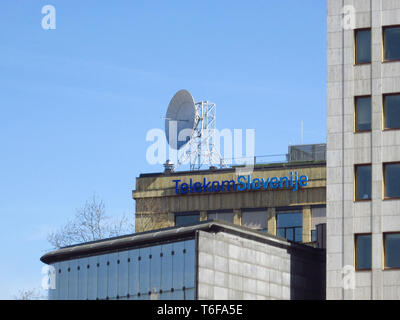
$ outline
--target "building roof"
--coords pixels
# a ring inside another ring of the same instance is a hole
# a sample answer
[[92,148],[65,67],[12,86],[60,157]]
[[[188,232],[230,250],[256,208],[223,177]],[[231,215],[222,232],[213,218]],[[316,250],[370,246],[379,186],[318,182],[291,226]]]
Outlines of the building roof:
[[46,264],[67,260],[80,258],[112,252],[144,247],[161,243],[171,242],[189,239],[194,239],[197,232],[202,231],[215,233],[224,232],[241,237],[254,240],[258,242],[275,246],[286,247],[295,250],[302,250],[314,253],[319,250],[321,254],[326,250],[313,248],[306,245],[294,243],[282,238],[277,237],[264,232],[260,232],[249,228],[222,221],[215,220],[196,223],[198,224],[182,227],[175,227],[133,234],[85,243],[69,246],[47,253],[39,259]]

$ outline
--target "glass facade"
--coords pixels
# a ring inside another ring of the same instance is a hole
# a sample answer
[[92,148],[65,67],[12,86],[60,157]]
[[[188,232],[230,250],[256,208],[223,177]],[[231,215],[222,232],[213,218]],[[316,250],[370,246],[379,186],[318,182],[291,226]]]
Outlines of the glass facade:
[[362,234],[360,235],[355,235],[355,269],[358,270],[367,270],[371,269],[372,259],[372,239],[371,234]]
[[367,131],[371,130],[371,97],[356,97],[355,100],[355,131]]
[[370,63],[371,61],[371,30],[369,29],[364,29],[360,30],[356,30],[355,32],[356,41],[355,55],[356,53],[355,62],[357,64]]
[[384,60],[387,61],[400,60],[400,27],[398,26],[396,27],[390,27],[384,28]]
[[73,300],[78,299],[82,300],[109,299],[148,300],[152,299],[167,300],[194,300],[195,296],[195,240],[187,240],[179,242],[171,243],[136,249],[59,262],[52,264],[56,271],[56,288],[49,291],[49,299],[56,300]]
[[372,180],[371,165],[359,165],[355,166],[355,173],[356,177],[355,182],[355,199],[358,200],[370,200],[371,198],[372,186]]
[[302,242],[302,227],[303,223],[302,218],[302,212],[277,212],[277,235],[290,241],[298,242]]

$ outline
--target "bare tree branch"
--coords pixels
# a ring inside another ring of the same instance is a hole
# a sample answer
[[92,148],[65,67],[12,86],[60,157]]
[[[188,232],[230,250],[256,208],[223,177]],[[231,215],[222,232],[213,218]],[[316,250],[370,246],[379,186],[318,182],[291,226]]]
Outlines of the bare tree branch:
[[72,221],[68,221],[66,225],[48,235],[48,240],[55,249],[79,243],[94,241],[106,238],[118,236],[134,232],[133,222],[134,218],[130,219],[124,214],[120,219],[111,219],[106,216],[104,202],[93,196],[90,202],[87,201],[83,207],[77,210],[74,218]]

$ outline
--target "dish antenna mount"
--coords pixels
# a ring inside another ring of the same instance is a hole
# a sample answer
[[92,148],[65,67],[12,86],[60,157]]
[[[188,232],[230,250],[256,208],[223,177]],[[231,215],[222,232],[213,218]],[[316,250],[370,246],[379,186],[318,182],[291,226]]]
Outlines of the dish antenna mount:
[[177,163],[175,167],[185,164],[190,163],[190,170],[199,170],[204,166],[208,167],[217,165],[224,168],[223,160],[215,145],[216,113],[216,107],[215,103],[205,101],[195,102],[191,94],[186,90],[180,90],[174,96],[169,104],[165,120],[165,131],[167,140],[170,146],[170,150],[177,151]]

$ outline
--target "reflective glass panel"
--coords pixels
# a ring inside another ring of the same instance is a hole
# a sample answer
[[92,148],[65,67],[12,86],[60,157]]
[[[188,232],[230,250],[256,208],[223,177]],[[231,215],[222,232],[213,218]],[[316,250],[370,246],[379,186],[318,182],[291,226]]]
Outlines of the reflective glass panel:
[[267,222],[268,220],[267,211],[244,211],[242,214],[242,225],[246,227],[259,230],[263,230],[267,229]]
[[59,263],[59,269],[57,272],[57,274],[59,278],[58,283],[59,281],[58,299],[63,300],[69,299],[68,298],[68,280],[69,272],[68,274],[69,263],[68,261],[64,261]]
[[356,105],[356,131],[364,131],[371,130],[371,97],[356,97],[355,101]]
[[173,245],[171,244],[164,244],[166,245],[162,245],[162,250],[163,256],[161,260],[161,267],[162,271],[161,278],[161,288],[163,292],[161,296],[163,298],[162,299],[166,300],[171,299],[170,291],[173,286],[172,279],[172,257]]
[[161,255],[162,249],[161,251],[161,246],[154,246],[150,248],[151,253],[150,266],[151,264],[150,282],[150,286],[152,294],[158,295],[158,293],[161,287],[161,259],[162,259]]
[[140,274],[138,257],[139,257],[139,249],[129,250],[129,258],[128,258],[130,262],[128,263],[129,267],[129,292],[130,296],[134,297],[138,297],[137,296],[140,291],[140,287],[139,274]]
[[98,256],[92,256],[87,259],[87,263],[89,267],[87,270],[88,270],[88,276],[87,274],[88,282],[88,291],[87,295],[89,300],[94,300],[98,297],[97,294],[98,278],[97,274],[98,270],[97,265],[98,260]]
[[78,276],[78,299],[81,300],[86,300],[88,296],[87,294],[88,284],[88,274],[87,263],[88,259],[86,258],[81,258],[83,259],[78,259],[78,272],[77,270]]
[[233,212],[220,212],[222,213],[215,212],[211,212],[213,213],[208,213],[208,220],[217,220],[226,221],[232,223],[233,223],[234,219],[234,215]]
[[178,226],[185,226],[198,223],[199,221],[200,223],[200,214],[198,213],[189,213],[187,214],[176,214],[175,217],[175,225]]
[[118,272],[118,294],[120,298],[121,299],[122,299],[127,296],[129,291],[128,286],[129,282],[128,271],[129,262],[128,264],[129,251],[124,251],[119,253],[119,257]]
[[395,198],[400,197],[400,163],[395,163],[391,164],[386,164],[384,165],[385,183],[385,198]]
[[371,32],[370,28],[365,30],[356,30],[355,37],[356,35],[356,64],[366,63],[370,63],[371,61]]
[[70,260],[69,263],[69,270],[68,293],[68,299],[70,300],[74,300],[78,299],[78,269],[77,271],[78,265],[78,260]]
[[369,269],[371,268],[372,258],[372,239],[370,234],[366,235],[355,235],[356,243],[356,269],[360,270],[361,269]]
[[97,269],[98,271],[98,299],[106,299],[107,297],[108,276],[108,268],[107,264],[108,260],[108,255],[106,254],[107,255],[102,255],[98,256],[98,265]]
[[140,260],[139,261],[139,272],[140,290],[141,296],[148,295],[151,289],[150,286],[150,261],[149,256],[151,253],[150,248],[140,248],[139,251]]
[[195,286],[195,241],[193,240],[188,240],[184,242],[185,253],[184,256],[184,284],[185,288],[194,288]]
[[389,28],[384,28],[384,60],[388,61],[393,60],[400,60],[400,27],[391,27]]
[[385,267],[388,268],[400,268],[400,233],[395,233],[391,234],[385,234]]
[[397,95],[388,95],[384,97],[384,121],[385,129],[400,129],[400,95],[395,94]]
[[372,178],[371,174],[371,165],[359,165],[361,166],[356,166],[356,190],[355,194],[356,196],[356,200],[367,200],[371,199]]
[[184,246],[184,242],[177,242],[173,244],[172,267],[173,275],[172,280],[173,280],[172,284],[172,288],[174,289],[173,295],[173,299],[177,299],[182,300],[184,298],[182,289],[184,285],[184,252],[183,254]]
[[108,255],[107,270],[108,268],[108,282],[107,295],[109,299],[111,299],[116,298],[117,294],[118,280],[118,257],[119,253],[117,251],[116,253],[112,253]]

